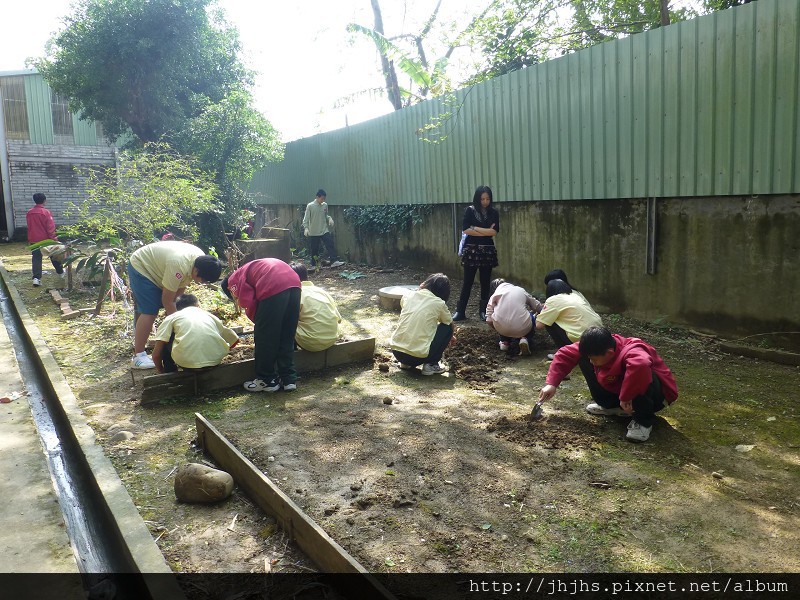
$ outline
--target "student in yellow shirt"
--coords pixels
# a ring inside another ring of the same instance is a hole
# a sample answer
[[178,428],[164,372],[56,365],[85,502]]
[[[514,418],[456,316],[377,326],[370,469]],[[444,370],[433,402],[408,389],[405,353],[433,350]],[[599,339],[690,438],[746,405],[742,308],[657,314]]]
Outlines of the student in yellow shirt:
[[312,352],[322,351],[334,345],[339,338],[338,325],[341,321],[341,317],[334,299],[325,291],[308,280],[307,267],[302,263],[292,263],[291,266],[300,279],[301,285],[300,315],[295,336],[296,344],[304,350]]
[[218,365],[240,339],[234,331],[227,327],[214,315],[200,308],[197,297],[191,294],[183,294],[176,299],[176,312],[166,317],[157,330],[152,357],[157,373],[174,372],[180,367],[186,369],[201,369]]
[[215,257],[206,254],[199,248],[187,243],[176,241],[159,241],[144,246],[133,252],[128,263],[129,285],[134,296],[137,315],[134,334],[134,354],[131,365],[135,369],[150,369],[155,367],[152,359],[145,353],[145,347],[159,311],[163,307],[167,316],[176,312],[175,299],[182,294],[189,283],[214,283],[219,279],[222,269],[220,261]]
[[401,368],[411,370],[422,364],[422,375],[430,375],[444,373],[447,369],[441,365],[440,361],[447,346],[455,343],[453,320],[446,304],[450,294],[450,283],[448,277],[440,272],[431,275],[420,284],[419,289],[403,296],[401,300],[401,314],[398,326],[388,343]]

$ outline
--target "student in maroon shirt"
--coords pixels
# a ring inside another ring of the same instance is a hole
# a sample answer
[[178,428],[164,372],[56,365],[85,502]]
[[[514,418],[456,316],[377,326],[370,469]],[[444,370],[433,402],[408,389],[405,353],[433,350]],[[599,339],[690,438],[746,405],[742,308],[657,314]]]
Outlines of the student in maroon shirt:
[[[55,231],[55,224],[51,212],[44,207],[46,196],[42,193],[37,193],[33,195],[35,206],[27,212],[26,217],[28,230],[27,234],[29,244],[49,240],[58,241]],[[42,277],[42,253],[40,249],[32,250],[32,274],[34,286],[40,286]],[[62,276],[64,270],[62,264],[51,255],[50,260],[57,273]]]

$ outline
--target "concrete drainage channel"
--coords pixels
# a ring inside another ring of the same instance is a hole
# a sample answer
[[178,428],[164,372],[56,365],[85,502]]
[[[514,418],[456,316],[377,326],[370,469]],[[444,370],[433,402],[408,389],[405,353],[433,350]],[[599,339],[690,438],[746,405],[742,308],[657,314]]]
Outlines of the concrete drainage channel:
[[172,573],[112,465],[99,446],[65,379],[5,271],[0,266],[0,313],[15,350],[18,366],[25,384],[34,420],[39,433],[76,561],[89,597],[147,600],[175,599],[182,595],[174,577],[136,577],[137,574],[168,574]]

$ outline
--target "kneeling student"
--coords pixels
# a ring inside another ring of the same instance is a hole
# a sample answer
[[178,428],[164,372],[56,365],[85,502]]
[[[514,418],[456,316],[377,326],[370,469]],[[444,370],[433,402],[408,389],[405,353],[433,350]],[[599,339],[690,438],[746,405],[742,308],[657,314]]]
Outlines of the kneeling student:
[[185,369],[199,369],[218,365],[240,339],[234,331],[227,327],[214,315],[200,308],[198,300],[193,294],[184,294],[175,299],[177,311],[164,319],[157,330],[152,358],[158,373],[176,372],[179,366]]
[[295,338],[296,343],[301,349],[313,352],[323,351],[335,344],[339,337],[338,324],[342,321],[335,300],[325,291],[308,280],[307,267],[302,263],[290,263],[292,268],[300,279],[301,285],[300,311]]
[[417,290],[401,297],[401,313],[398,326],[389,342],[389,346],[402,369],[412,369],[422,364],[422,375],[430,375],[443,373],[447,370],[439,364],[447,345],[455,343],[452,318],[446,304],[450,294],[450,285],[448,277],[440,272],[431,275],[422,282]]
[[579,342],[564,346],[558,350],[549,368],[545,386],[540,390],[539,400],[543,401],[554,397],[558,386],[583,357],[587,358],[594,368],[597,381],[602,388],[602,394],[593,394],[594,402],[587,405],[586,410],[592,415],[632,416],[626,436],[631,442],[643,442],[648,439],[656,419],[656,413],[677,399],[678,391],[673,374],[653,347],[638,338],[627,338],[614,334],[604,327],[592,326],[583,331]]
[[499,338],[499,346],[502,351],[508,351],[510,344],[518,340],[521,355],[527,356],[531,354],[530,346],[533,340],[534,329],[536,321],[536,314],[542,310],[542,303],[523,288],[507,282],[500,278],[492,281],[489,290],[491,295],[486,308],[486,322],[497,331]]

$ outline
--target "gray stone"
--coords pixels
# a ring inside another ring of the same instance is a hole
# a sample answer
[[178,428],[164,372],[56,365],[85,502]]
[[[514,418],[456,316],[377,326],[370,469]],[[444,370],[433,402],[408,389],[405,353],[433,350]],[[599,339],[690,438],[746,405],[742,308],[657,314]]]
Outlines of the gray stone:
[[175,477],[174,488],[176,497],[180,502],[195,503],[212,503],[220,501],[230,496],[234,485],[234,481],[231,475],[226,472],[204,465],[195,463],[189,463],[178,470]]

